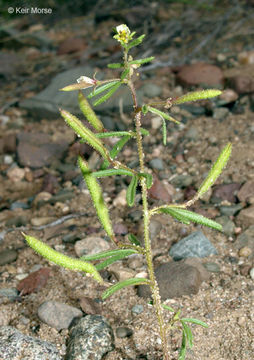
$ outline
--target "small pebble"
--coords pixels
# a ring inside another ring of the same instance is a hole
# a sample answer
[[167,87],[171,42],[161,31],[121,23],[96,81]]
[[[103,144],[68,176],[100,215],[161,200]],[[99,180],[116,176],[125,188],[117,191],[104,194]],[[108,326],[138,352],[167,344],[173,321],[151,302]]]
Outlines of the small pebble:
[[254,269],[253,267],[250,271],[250,276],[253,281],[254,279]]
[[133,332],[130,328],[124,327],[120,327],[116,328],[116,335],[118,338],[122,338],[129,337],[133,334]]
[[126,189],[123,189],[116,197],[113,201],[113,204],[115,207],[120,206],[125,206],[127,205],[126,196]]
[[144,310],[144,309],[143,305],[137,304],[138,305],[134,305],[131,310],[132,313],[136,315],[137,315],[143,312]]
[[15,250],[11,249],[7,249],[0,252],[0,266],[14,262],[17,259],[18,255],[18,254]]
[[252,253],[252,249],[248,248],[250,247],[245,246],[243,247],[239,250],[239,256],[243,257],[247,257],[251,255]]

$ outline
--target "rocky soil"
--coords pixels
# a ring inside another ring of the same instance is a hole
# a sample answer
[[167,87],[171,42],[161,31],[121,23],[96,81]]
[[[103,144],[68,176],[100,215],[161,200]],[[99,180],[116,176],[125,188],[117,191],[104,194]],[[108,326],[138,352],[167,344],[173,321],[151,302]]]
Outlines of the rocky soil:
[[[136,57],[156,56],[156,60],[141,69],[136,84],[140,103],[177,96],[198,88],[218,88],[224,91],[220,98],[172,107],[171,115],[182,124],[167,123],[167,146],[162,145],[161,118],[146,115],[142,124],[151,134],[144,138],[145,163],[155,182],[149,193],[149,206],[157,206],[166,202],[180,203],[192,197],[223,147],[230,141],[233,145],[232,156],[226,168],[209,193],[191,209],[223,224],[223,233],[195,225],[185,226],[166,215],[153,217],[150,227],[156,272],[164,303],[182,311],[182,316],[198,318],[210,326],[206,329],[192,325],[195,346],[186,353],[186,360],[252,360],[254,352],[254,128],[253,120],[254,92],[253,1],[190,1],[130,2],[100,1],[74,12],[72,18],[66,15],[70,9],[51,4],[52,14],[37,15],[5,14],[0,24],[0,76],[2,81],[0,109],[0,360],[37,359],[102,359],[107,360],[162,359],[161,347],[155,315],[146,288],[125,288],[103,302],[100,294],[106,289],[81,273],[68,271],[46,261],[27,246],[21,232],[35,236],[59,251],[74,257],[113,248],[98,221],[87,190],[76,164],[77,155],[82,154],[94,170],[100,166],[100,157],[85,144],[81,144],[59,115],[59,106],[78,115],[77,94],[59,92],[59,88],[74,82],[81,75],[92,76],[96,70],[98,78],[109,78],[117,75],[105,64],[120,61],[120,50],[111,33],[111,28],[125,22],[137,34],[147,33],[144,43],[132,53]],[[117,238],[127,242],[128,234],[133,233],[142,241],[142,209],[140,189],[133,209],[127,206],[125,196],[130,179],[118,176],[100,179]],[[132,101],[124,87],[108,102],[98,106],[98,115],[108,130],[132,129]],[[145,259],[137,255],[114,264],[102,273],[106,285],[134,276],[146,276]],[[135,144],[129,141],[119,156],[120,160],[133,167],[138,166]],[[169,331],[170,359],[177,359],[181,340],[180,329]],[[169,321],[170,313],[165,312],[165,319]],[[108,141],[109,148],[115,141]]]

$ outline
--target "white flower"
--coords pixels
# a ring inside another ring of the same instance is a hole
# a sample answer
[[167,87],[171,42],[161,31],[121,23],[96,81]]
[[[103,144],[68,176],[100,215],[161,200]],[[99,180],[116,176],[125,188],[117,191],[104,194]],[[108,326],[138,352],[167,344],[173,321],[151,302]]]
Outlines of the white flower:
[[122,24],[116,27],[117,34],[113,37],[117,40],[123,44],[127,44],[132,37],[130,30],[127,25],[123,24]]
[[86,85],[86,87],[94,86],[96,83],[97,82],[93,79],[86,76],[82,76],[78,78],[77,81],[79,83],[86,83],[83,85]]

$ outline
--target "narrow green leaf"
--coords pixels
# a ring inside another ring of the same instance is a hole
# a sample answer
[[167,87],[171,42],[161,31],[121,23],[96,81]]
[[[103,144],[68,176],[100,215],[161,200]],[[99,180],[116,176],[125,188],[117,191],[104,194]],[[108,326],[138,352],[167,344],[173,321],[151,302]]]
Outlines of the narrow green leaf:
[[83,271],[92,275],[94,279],[103,284],[103,280],[98,272],[95,267],[95,266],[89,263],[82,261],[79,259],[72,258],[58,252],[43,242],[31,236],[23,234],[29,246],[34,249],[37,253],[41,255],[48,260],[53,262],[56,264],[74,271]]
[[[131,136],[129,135],[127,135],[123,137],[115,144],[110,152],[110,158],[113,159],[115,158],[124,146],[127,143]],[[109,165],[109,161],[107,160],[105,160],[102,165],[101,168],[102,169],[106,169]]]
[[149,284],[150,282],[148,279],[144,278],[132,278],[119,282],[105,290],[102,295],[102,299],[104,300],[108,297],[110,296],[117,291],[123,288],[128,286],[132,286],[144,284]]
[[138,178],[137,176],[133,176],[131,181],[129,185],[127,190],[126,195],[127,204],[131,207],[134,205],[136,192],[137,187],[138,183]]
[[95,106],[99,105],[104,102],[108,100],[116,91],[121,85],[121,82],[117,82],[116,84],[112,86],[110,90],[103,96],[94,102],[93,105]]
[[154,60],[154,57],[147,57],[149,58],[140,59],[131,61],[129,64],[137,64],[141,65],[145,63],[152,62],[150,61]]
[[135,251],[130,251],[133,249],[129,249],[129,253],[120,253],[107,259],[100,263],[95,266],[98,271],[99,271],[110,265],[115,262],[120,260],[134,253],[138,253]]
[[121,68],[125,65],[121,63],[110,63],[112,64],[108,64],[107,67],[113,69]]
[[115,137],[128,136],[130,137],[134,135],[130,132],[126,131],[112,131],[110,132],[97,133],[94,135],[98,138],[102,138]]
[[186,337],[184,330],[182,333],[182,342],[180,351],[179,355],[178,360],[184,360],[185,358],[187,348]]
[[212,167],[208,175],[198,190],[198,197],[201,197],[215,182],[225,166],[226,166],[227,162],[228,161],[231,154],[232,148],[232,144],[228,143],[224,148],[215,162]]
[[153,179],[152,174],[146,173],[139,173],[138,175],[146,178],[146,184],[148,189],[150,189],[153,183]]
[[82,112],[88,121],[94,128],[95,130],[100,131],[100,132],[104,130],[104,127],[102,123],[96,115],[89,103],[86,99],[82,92],[80,91],[78,95],[79,105]]
[[220,231],[222,230],[222,225],[212,220],[201,215],[185,209],[167,206],[158,210],[161,212],[169,214],[173,217],[182,222],[187,224],[191,222],[198,223],[202,225],[210,227]]
[[142,35],[135,39],[126,46],[127,51],[131,49],[131,48],[140,44],[140,42],[141,44],[145,36],[145,35],[146,34]]
[[189,344],[189,347],[192,348],[193,344],[193,337],[191,329],[182,319],[180,320],[183,328],[183,330],[185,333],[186,338]]
[[87,96],[89,99],[100,94],[101,93],[109,89],[118,83],[119,83],[119,80],[117,80],[115,81],[109,82],[100,86],[99,86],[96,88]]
[[88,143],[91,146],[100,153],[103,157],[103,158],[107,159],[108,155],[107,149],[103,146],[102,142],[92,133],[92,131],[85,127],[81,121],[75,116],[68,112],[68,111],[59,109],[62,116],[66,122],[75,132],[75,133]]
[[188,322],[202,326],[206,328],[210,327],[204,322],[200,320],[193,318],[182,318],[181,320],[185,322]]
[[130,71],[130,68],[128,68],[124,70],[121,75],[121,80],[124,80],[126,78]]
[[137,246],[140,246],[141,245],[139,241],[135,235],[133,234],[129,234],[128,237],[129,241],[133,244]]
[[171,307],[167,305],[163,304],[162,303],[162,307],[167,310],[169,310],[169,311],[174,313],[176,311]]
[[179,124],[180,124],[180,122],[176,120],[172,117],[165,113],[157,109],[150,106],[147,107],[149,112],[156,114],[165,119],[176,123]]
[[119,255],[123,254],[121,255],[127,256],[134,253],[136,253],[138,252],[134,249],[115,249],[111,250],[108,250],[98,253],[90,255],[85,255],[80,258],[80,260],[90,261],[97,260],[113,256]]
[[163,117],[162,120],[162,124],[163,140],[163,145],[166,146],[167,136],[167,132],[165,119]]
[[78,164],[80,168],[82,173],[88,189],[99,219],[109,237],[112,239],[116,238],[115,237],[111,222],[109,216],[108,208],[107,207],[104,201],[101,188],[96,179],[92,174],[87,163],[83,158],[79,156],[78,159]]
[[92,173],[92,176],[96,178],[98,178],[108,176],[120,175],[133,176],[133,173],[130,171],[123,169],[106,169],[104,170],[100,170]]
[[171,102],[173,105],[180,104],[187,102],[200,100],[214,97],[219,96],[222,92],[222,91],[214,89],[208,89],[206,90],[190,92],[186,94],[175,99],[171,100]]

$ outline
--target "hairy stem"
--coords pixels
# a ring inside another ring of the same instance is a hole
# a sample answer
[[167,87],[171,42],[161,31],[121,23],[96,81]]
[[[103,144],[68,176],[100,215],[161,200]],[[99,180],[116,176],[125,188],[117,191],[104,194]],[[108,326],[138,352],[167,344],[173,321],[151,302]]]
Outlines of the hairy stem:
[[[164,323],[163,316],[163,312],[161,304],[161,300],[159,292],[159,288],[154,274],[154,268],[152,258],[152,252],[150,239],[149,234],[149,229],[150,215],[148,207],[146,178],[141,177],[140,181],[142,192],[143,215],[144,227],[144,235],[145,253],[148,271],[150,282],[151,280],[151,286],[150,286],[152,294],[153,302],[155,309],[159,326],[160,335],[162,343],[163,353],[164,360],[169,360],[167,341],[166,334],[166,327]],[[136,94],[133,84],[129,81],[128,85],[131,91],[134,102],[134,109],[136,113],[135,117],[136,135],[137,133],[136,139],[138,151],[139,160],[140,168],[140,172],[145,172],[144,165],[144,155],[142,141],[142,135],[140,130],[141,126],[141,117],[142,113],[138,109]]]

